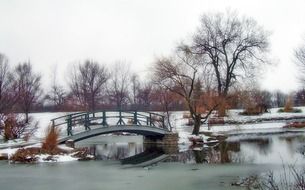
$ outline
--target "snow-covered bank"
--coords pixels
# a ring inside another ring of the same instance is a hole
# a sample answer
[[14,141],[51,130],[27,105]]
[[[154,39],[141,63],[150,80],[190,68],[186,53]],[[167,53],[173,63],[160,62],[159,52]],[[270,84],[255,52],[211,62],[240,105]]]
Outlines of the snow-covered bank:
[[10,162],[23,163],[31,163],[52,162],[65,162],[83,160],[91,160],[95,158],[94,156],[90,154],[88,149],[84,148],[80,149],[76,149],[68,147],[64,145],[62,145],[58,146],[58,150],[56,154],[51,154],[46,152],[41,149],[41,143],[40,143],[22,148],[13,148],[1,149],[0,152],[0,156],[2,159],[6,159],[10,161]]
[[273,129],[278,130],[276,129],[283,128],[284,125],[285,127],[285,123],[281,122],[277,122],[273,123],[262,123],[250,124],[232,125],[215,125],[208,128],[209,127],[203,127],[201,128],[201,132],[205,132],[222,133],[232,132],[251,131],[258,131],[268,129],[272,130]]
[[255,120],[259,120],[273,118],[281,118],[285,119],[291,117],[299,117],[304,116],[305,118],[305,107],[294,107],[303,111],[300,113],[295,113],[279,112],[277,111],[281,108],[273,108],[269,109],[269,112],[261,114],[262,115],[248,116],[240,115],[240,113],[244,110],[238,109],[232,109],[227,111],[227,114],[228,116],[224,118],[227,121],[236,121],[245,122]]

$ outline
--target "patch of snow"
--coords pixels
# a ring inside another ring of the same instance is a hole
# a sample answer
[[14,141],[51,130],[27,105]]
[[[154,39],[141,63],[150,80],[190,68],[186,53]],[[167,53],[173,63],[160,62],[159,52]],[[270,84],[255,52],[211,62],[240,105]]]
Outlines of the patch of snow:
[[51,119],[53,119],[68,114],[68,112],[44,112],[42,113],[33,113],[29,114],[33,119],[33,123],[34,125],[37,121],[38,123],[38,128],[36,132],[35,130],[34,136],[31,138],[41,139],[45,137],[48,127],[51,126]]
[[66,151],[73,151],[74,149],[70,147],[68,147],[65,145],[58,145],[58,149],[59,148]]
[[299,109],[303,110],[302,111],[301,113],[294,113],[278,112],[279,109],[282,109],[280,108],[271,108],[269,111],[269,113],[264,113],[260,115],[252,116],[245,116],[239,114],[244,110],[240,109],[232,109],[227,111],[228,116],[224,118],[226,119],[224,120],[233,120],[242,122],[245,121],[261,119],[272,118],[286,118],[294,116],[305,116],[305,107],[293,107]]
[[57,155],[59,156],[55,156],[56,161],[59,162],[63,162],[76,161],[79,159],[77,158],[72,157],[72,155]]
[[[52,155],[46,154],[43,154],[35,156],[38,158],[38,162],[44,163],[47,162],[65,162],[76,161],[79,159],[77,158],[73,158],[71,154],[59,155]],[[52,159],[50,160],[47,159],[50,157],[52,157]]]
[[281,122],[277,122],[279,123],[263,123],[249,124],[231,125],[219,125],[211,126],[209,130],[208,128],[202,126],[200,131],[205,132],[211,132],[215,133],[224,132],[241,131],[254,130],[258,131],[264,129],[278,129],[283,128],[284,125],[285,127],[285,123]]
[[0,149],[0,154],[7,154],[8,156],[9,157],[16,153],[16,152],[18,149],[19,148],[14,148],[10,149],[12,148],[8,148],[6,149]]

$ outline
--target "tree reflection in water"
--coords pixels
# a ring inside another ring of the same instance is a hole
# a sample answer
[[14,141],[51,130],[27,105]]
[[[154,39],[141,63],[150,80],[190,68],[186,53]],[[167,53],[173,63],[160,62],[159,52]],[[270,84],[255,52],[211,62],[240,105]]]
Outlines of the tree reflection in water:
[[253,163],[255,159],[267,157],[270,152],[274,152],[276,148],[280,149],[284,147],[277,146],[278,142],[284,143],[290,150],[292,155],[296,153],[296,146],[301,144],[304,148],[305,140],[304,135],[298,136],[281,136],[258,136],[250,137],[230,138],[212,147],[190,147],[188,151],[179,152],[179,148],[176,146],[160,146],[143,144],[133,143],[115,143],[94,145],[90,146],[91,153],[95,155],[98,159],[105,160],[119,160],[140,154],[143,155],[159,155],[161,154],[168,155],[167,159],[162,162],[198,163],[198,164],[211,163],[217,164],[230,163]]

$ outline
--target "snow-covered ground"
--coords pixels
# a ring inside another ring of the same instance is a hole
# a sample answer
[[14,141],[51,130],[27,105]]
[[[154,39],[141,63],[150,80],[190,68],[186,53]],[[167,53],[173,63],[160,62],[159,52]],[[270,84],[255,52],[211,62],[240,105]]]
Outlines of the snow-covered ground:
[[38,123],[38,128],[35,132],[33,136],[37,139],[41,139],[45,137],[48,127],[51,126],[51,119],[63,116],[69,114],[66,112],[45,112],[41,113],[31,113],[30,116],[31,117],[33,118],[33,123],[39,122]]
[[244,110],[238,109],[234,109],[230,110],[227,112],[228,116],[224,118],[226,119],[225,120],[245,121],[260,119],[273,118],[285,118],[297,116],[305,116],[305,107],[294,107],[303,111],[300,113],[291,113],[279,112],[277,111],[281,108],[273,108],[269,110],[269,113],[265,113],[260,115],[254,116],[241,116],[240,113]]

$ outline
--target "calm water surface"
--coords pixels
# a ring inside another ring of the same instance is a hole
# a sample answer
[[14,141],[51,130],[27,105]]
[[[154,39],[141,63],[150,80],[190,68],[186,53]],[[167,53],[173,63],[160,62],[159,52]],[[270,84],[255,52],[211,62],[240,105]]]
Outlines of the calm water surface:
[[178,147],[163,147],[147,146],[143,145],[141,136],[134,136],[114,137],[108,136],[91,139],[78,144],[79,147],[89,147],[91,152],[97,156],[98,160],[85,162],[55,163],[29,164],[9,164],[4,161],[0,161],[0,185],[1,189],[14,190],[44,190],[63,189],[68,190],[89,189],[100,190],[129,189],[138,190],[162,189],[166,190],[170,189],[181,190],[203,189],[207,190],[212,189],[243,189],[240,187],[231,186],[231,183],[236,181],[241,177],[259,174],[272,170],[281,170],[283,163],[296,164],[300,167],[305,166],[304,158],[305,137],[304,133],[291,133],[282,134],[263,134],[232,135],[224,142],[207,148],[197,147],[192,147],[189,149],[181,152]]

